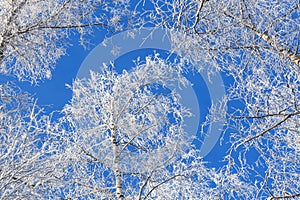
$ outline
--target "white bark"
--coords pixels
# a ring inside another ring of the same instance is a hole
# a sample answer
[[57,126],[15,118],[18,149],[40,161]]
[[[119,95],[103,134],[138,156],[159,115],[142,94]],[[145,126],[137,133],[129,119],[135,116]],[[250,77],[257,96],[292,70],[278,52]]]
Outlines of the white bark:
[[115,180],[116,184],[115,183],[116,191],[116,195],[117,199],[121,199],[120,200],[124,199],[124,197],[122,189],[122,172],[120,168],[120,157],[119,150],[116,138],[116,132],[114,127],[111,127],[112,134],[111,138],[112,137],[113,155],[113,168],[115,176]]
[[[110,121],[109,123],[109,127],[111,134],[111,140],[113,159],[113,169],[115,177],[115,181],[116,195],[117,199],[122,200],[124,199],[124,195],[122,189],[122,171],[120,167],[120,152],[118,143],[117,138],[117,128],[115,125],[115,123],[113,117],[113,113],[111,113]],[[113,98],[111,101],[111,111],[113,111],[114,110],[113,105]]]

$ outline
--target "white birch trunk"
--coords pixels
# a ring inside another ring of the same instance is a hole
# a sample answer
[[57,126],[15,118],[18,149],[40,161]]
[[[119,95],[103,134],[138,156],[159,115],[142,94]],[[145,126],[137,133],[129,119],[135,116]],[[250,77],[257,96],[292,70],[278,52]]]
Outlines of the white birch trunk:
[[232,14],[228,12],[225,13],[225,14],[230,17],[238,21],[246,27],[253,31],[255,34],[261,38],[266,42],[272,47],[275,49],[277,49],[281,54],[285,55],[294,63],[299,67],[300,67],[300,56],[292,52],[288,49],[287,49],[282,45],[276,42],[275,39],[272,38],[268,35],[257,30],[253,25],[246,22],[238,19],[237,17]]
[[116,129],[114,125],[111,126],[112,135],[111,135],[113,150],[113,154],[114,172],[116,180],[116,186],[115,184],[116,189],[116,193],[117,199],[122,200],[124,199],[124,195],[122,189],[122,180],[120,168],[120,158],[119,154],[117,141],[116,138]]

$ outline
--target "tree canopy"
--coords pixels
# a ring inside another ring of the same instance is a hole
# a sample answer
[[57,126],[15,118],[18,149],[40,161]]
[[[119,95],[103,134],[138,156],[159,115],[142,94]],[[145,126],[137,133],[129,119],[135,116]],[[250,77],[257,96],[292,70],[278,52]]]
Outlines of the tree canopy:
[[[2,80],[0,86],[0,199],[205,199],[291,199],[300,197],[300,105],[300,49],[300,0],[148,0],[43,0],[2,0],[0,4],[0,75],[16,77],[15,83]],[[132,71],[125,70],[119,75],[109,63],[99,72],[91,72],[89,77],[77,79],[69,87],[74,96],[60,113],[60,117],[53,119],[53,113],[45,113],[37,100],[18,86],[19,81],[30,81],[33,85],[50,78],[59,58],[66,55],[72,37],[76,38],[84,47],[96,29],[105,30],[108,37],[123,30],[132,30],[132,36],[143,27],[164,28],[172,44],[172,53],[178,55],[178,61],[169,61],[156,55],[147,57],[145,62],[137,63]],[[220,144],[228,147],[220,168],[211,168],[199,154],[199,150],[184,133],[185,119],[192,115],[192,111],[182,105],[178,91],[168,89],[165,85],[174,84],[186,85],[185,71],[201,71],[205,66],[208,78],[217,73],[223,73],[226,93],[221,102],[214,102],[202,126],[221,120],[225,122]],[[198,65],[199,61],[210,64],[204,66]]]

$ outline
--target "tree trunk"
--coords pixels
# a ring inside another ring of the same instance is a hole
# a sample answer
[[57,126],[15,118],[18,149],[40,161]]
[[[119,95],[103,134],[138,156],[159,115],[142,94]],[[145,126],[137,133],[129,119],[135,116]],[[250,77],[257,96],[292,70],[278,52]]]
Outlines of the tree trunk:
[[254,32],[255,34],[261,38],[280,53],[286,56],[294,63],[299,67],[300,67],[300,56],[297,54],[292,52],[291,50],[287,49],[282,45],[276,42],[275,40],[265,33],[263,33],[256,29],[253,25],[239,19],[235,16],[229,12],[225,12],[225,16],[226,15],[236,20],[242,24],[246,27]]
[[116,195],[118,200],[122,200],[124,199],[124,195],[122,189],[122,180],[120,168],[120,157],[118,149],[118,146],[116,138],[116,129],[113,124],[111,127],[112,134],[111,137],[112,137],[113,153],[113,160],[114,168],[113,168],[115,176],[116,182],[116,186],[115,184],[116,190]]

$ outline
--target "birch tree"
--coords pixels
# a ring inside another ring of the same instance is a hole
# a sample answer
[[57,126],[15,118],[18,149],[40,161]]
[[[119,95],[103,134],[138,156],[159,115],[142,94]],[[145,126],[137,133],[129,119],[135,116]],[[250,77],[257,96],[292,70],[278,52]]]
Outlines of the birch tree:
[[233,82],[228,88],[228,94],[224,99],[223,103],[229,105],[230,109],[221,113],[219,108],[213,107],[208,121],[224,118],[229,119],[226,131],[232,144],[228,159],[227,174],[238,171],[240,176],[247,179],[256,187],[257,194],[255,199],[288,199],[300,197],[299,160],[299,76],[300,59],[299,44],[300,33],[299,8],[300,2],[296,0],[283,1],[247,0],[236,1],[208,0],[188,0],[168,1],[152,0],[152,4],[155,8],[152,13],[152,20],[156,26],[163,26],[171,29],[171,39],[174,44],[174,51],[183,56],[186,61],[192,63],[200,70],[202,66],[197,66],[198,61],[205,61],[211,64],[211,74],[220,71],[232,78]]
[[[90,78],[86,79],[76,80],[71,87],[74,94],[71,103],[64,108],[65,116],[63,122],[65,131],[63,135],[65,148],[64,147],[65,156],[69,159],[69,163],[63,163],[64,173],[60,180],[63,183],[60,190],[63,197],[67,199],[81,198],[92,199],[172,199],[179,198],[183,199],[214,198],[218,196],[216,187],[210,187],[210,184],[219,184],[214,172],[205,167],[196,148],[189,144],[190,139],[184,137],[184,119],[192,114],[180,104],[180,98],[175,91],[158,91],[156,87],[174,84],[185,84],[186,80],[181,74],[175,64],[171,65],[156,57],[152,59],[148,58],[145,63],[138,66],[131,72],[125,71],[121,74],[117,74],[108,67],[101,73],[91,72]],[[250,196],[251,192],[245,193],[245,189],[250,191],[250,187],[245,187],[237,194],[241,196]],[[234,186],[229,184],[225,190],[229,190]],[[236,178],[236,183],[243,182]]]
[[[149,59],[145,65],[129,73],[124,71],[120,76],[107,68],[102,74],[91,72],[91,79],[76,80],[72,87],[74,95],[70,104],[64,109],[66,113],[66,121],[71,130],[70,135],[66,137],[70,143],[71,151],[76,153],[70,158],[73,163],[66,171],[71,180],[70,184],[76,184],[75,194],[91,197],[115,199],[138,198],[155,195],[155,188],[166,181],[178,178],[181,174],[167,170],[166,166],[174,162],[182,148],[184,116],[190,113],[180,106],[178,96],[173,92],[167,95],[156,94],[152,91],[154,82],[164,84],[168,81],[179,79],[183,82],[183,78],[179,77],[175,69],[167,68],[160,59],[154,65]],[[66,197],[74,198],[72,193]]]
[[[65,54],[69,36],[78,33],[80,43],[85,44],[84,36],[92,31],[91,27],[103,27],[109,31],[117,31],[123,28],[119,22],[128,16],[127,3],[123,1],[75,1],[71,0],[61,1],[9,0],[2,0],[0,4],[0,71],[1,75],[13,76],[23,81],[29,81],[34,84],[43,79],[51,77],[51,72],[55,67],[56,61]],[[51,135],[53,127],[51,121],[51,116],[42,115],[43,109],[38,106],[36,101],[18,87],[1,80],[0,91],[1,125],[0,183],[0,199],[39,199],[52,197],[44,187],[59,175],[57,170],[52,174],[53,169],[57,168],[51,157],[56,152],[59,139],[55,136]]]

